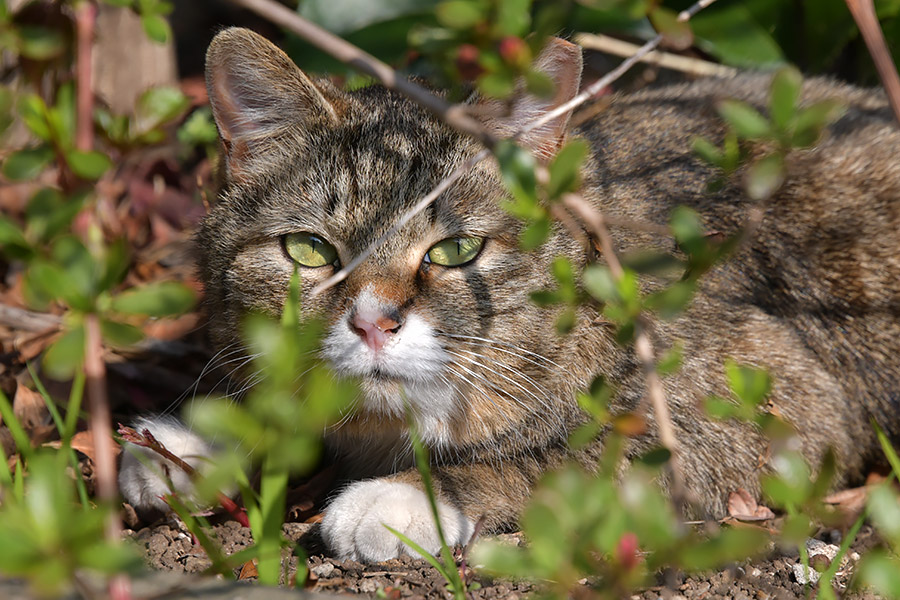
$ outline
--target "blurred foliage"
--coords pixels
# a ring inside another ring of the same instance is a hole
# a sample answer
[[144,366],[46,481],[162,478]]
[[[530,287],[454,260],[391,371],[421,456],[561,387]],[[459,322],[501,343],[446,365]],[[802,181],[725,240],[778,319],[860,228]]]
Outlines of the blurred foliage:
[[[581,31],[610,33],[644,41],[655,35],[655,30],[669,30],[671,16],[693,4],[690,0],[548,0],[300,0],[297,12],[391,64],[405,65],[410,72],[431,79],[441,76],[440,86],[477,79],[482,92],[504,91],[512,82],[507,75],[527,72],[528,61],[547,35],[567,35]],[[734,67],[766,69],[789,63],[797,65],[804,73],[831,73],[854,82],[869,85],[877,84],[877,75],[844,0],[720,0],[696,15],[689,23],[694,47],[713,59]],[[302,68],[315,72],[346,73],[348,68],[308,45],[293,38],[288,51]],[[900,57],[900,1],[876,0],[876,10],[896,63]],[[674,45],[684,48],[684,39]],[[676,40],[684,34],[670,36]]]

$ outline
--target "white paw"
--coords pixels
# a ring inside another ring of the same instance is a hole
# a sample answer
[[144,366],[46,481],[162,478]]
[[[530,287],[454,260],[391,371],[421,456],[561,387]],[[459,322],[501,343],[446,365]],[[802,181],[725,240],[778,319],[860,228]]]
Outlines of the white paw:
[[[429,553],[436,554],[440,551],[440,542],[426,494],[412,485],[377,479],[353,483],[327,507],[322,526],[324,540],[338,557],[366,562],[384,561],[405,554],[419,557],[418,553],[402,542],[383,525],[387,525],[402,533]],[[474,526],[459,509],[438,501],[438,510],[446,542],[451,545],[465,544],[471,536]]]
[[[156,511],[169,512],[169,508],[160,496],[176,493],[182,498],[190,499],[195,488],[188,475],[180,468],[150,449],[127,443],[123,447],[123,451],[118,478],[119,489],[126,501],[140,513]],[[211,450],[209,444],[175,418],[141,418],[131,426],[139,432],[147,428],[163,446],[202,473],[210,465]]]

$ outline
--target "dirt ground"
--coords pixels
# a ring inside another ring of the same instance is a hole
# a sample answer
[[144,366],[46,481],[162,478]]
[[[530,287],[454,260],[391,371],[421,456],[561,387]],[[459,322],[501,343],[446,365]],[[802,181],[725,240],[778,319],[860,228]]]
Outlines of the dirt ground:
[[[304,566],[308,574],[305,588],[310,591],[394,599],[407,598],[434,600],[451,597],[442,576],[424,560],[407,557],[369,565],[330,558],[325,554],[315,525],[288,522],[284,529],[287,538],[307,550],[309,557]],[[687,576],[676,573],[658,577],[657,584],[631,596],[636,600],[654,600],[658,598],[772,600],[815,597],[815,586],[805,586],[798,581],[796,572],[802,573],[798,552],[773,550],[767,558],[738,564],[721,571]],[[212,564],[202,549],[193,543],[190,534],[169,522],[127,533],[146,553],[147,562],[152,568],[190,573],[201,573]],[[472,573],[474,585],[470,597],[474,600],[500,598],[512,600],[539,595],[539,584],[525,581],[496,580],[479,573],[477,569]],[[867,526],[860,531],[845,567],[840,569],[834,583],[838,598],[865,600],[878,597],[868,591],[847,591],[855,560],[859,555],[877,542],[872,529]],[[250,532],[232,520],[213,526],[217,539],[227,553],[237,552],[250,544]],[[254,579],[252,567],[245,565],[234,572],[238,579]],[[825,543],[840,543],[837,532],[825,532],[818,537]],[[289,581],[295,581],[299,558],[290,556]],[[576,593],[573,597],[589,597],[592,591],[591,582],[585,581],[584,594]],[[504,536],[511,543],[525,543],[518,533]]]

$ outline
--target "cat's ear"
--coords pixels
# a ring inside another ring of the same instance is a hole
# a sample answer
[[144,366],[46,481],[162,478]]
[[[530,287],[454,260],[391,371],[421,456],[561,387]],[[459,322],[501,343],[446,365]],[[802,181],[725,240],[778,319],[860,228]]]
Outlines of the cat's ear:
[[[564,104],[577,95],[580,85],[582,70],[582,52],[579,46],[559,38],[550,38],[534,63],[534,67],[549,77],[554,82],[555,90],[550,98],[541,98],[527,92],[524,85],[519,85],[516,93],[506,106],[497,101],[481,101],[487,105],[484,113],[488,115],[483,121],[490,131],[499,137],[508,137],[549,111]],[[571,110],[520,137],[520,143],[541,157],[552,157],[565,142],[567,127],[572,111]]]
[[321,121],[337,122],[337,115],[333,106],[285,53],[260,35],[244,28],[229,28],[217,34],[210,44],[206,57],[206,84],[213,113],[225,151],[228,176],[233,179],[241,179],[242,169],[251,158],[265,155],[280,133],[292,127]]

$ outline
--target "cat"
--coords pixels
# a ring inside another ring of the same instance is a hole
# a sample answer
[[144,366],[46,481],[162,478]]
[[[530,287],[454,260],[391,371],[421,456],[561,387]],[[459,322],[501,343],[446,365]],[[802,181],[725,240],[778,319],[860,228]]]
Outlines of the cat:
[[[641,364],[591,305],[580,306],[574,330],[562,336],[554,328],[558,307],[541,308],[529,300],[530,291],[556,287],[549,268],[555,257],[566,256],[578,268],[603,257],[558,223],[541,249],[526,253],[518,247],[523,224],[500,207],[505,191],[493,160],[482,161],[334,287],[313,296],[309,291],[357,255],[480,146],[397,93],[375,85],[350,92],[307,77],[273,44],[246,29],[232,28],[217,34],[207,54],[207,86],[224,153],[225,176],[219,199],[197,233],[212,336],[220,349],[238,343],[241,318],[249,309],[280,315],[295,264],[302,275],[302,308],[328,320],[322,353],[337,374],[359,378],[365,398],[356,414],[326,436],[326,446],[342,467],[347,482],[327,506],[321,528],[333,554],[362,561],[380,561],[412,551],[381,525],[388,524],[436,554],[439,543],[406,434],[405,403],[409,401],[420,435],[431,450],[433,475],[444,533],[451,544],[467,543],[480,517],[487,532],[512,527],[539,477],[570,459],[595,466],[603,438],[575,452],[566,438],[587,419],[575,398],[599,373],[617,386],[614,411],[638,410],[646,393]],[[683,366],[663,381],[680,449],[685,483],[708,515],[724,516],[728,494],[742,487],[759,496],[758,476],[767,469],[767,440],[751,425],[705,417],[702,400],[712,394],[729,397],[723,366],[726,359],[767,369],[775,380],[768,406],[797,428],[802,453],[815,465],[831,447],[839,464],[836,486],[859,480],[880,453],[870,420],[875,418],[894,440],[900,439],[900,137],[882,94],[816,78],[804,84],[803,102],[835,97],[847,108],[815,147],[788,155],[786,183],[765,205],[757,233],[732,257],[703,276],[695,299],[683,315],[669,321],[648,317],[657,350],[683,344]],[[616,96],[606,108],[571,132],[567,113],[532,133],[522,143],[541,158],[551,157],[568,138],[587,139],[592,152],[583,169],[582,197],[607,215],[664,225],[677,204],[696,209],[709,230],[731,235],[741,227],[751,205],[735,177],[714,193],[707,184],[720,174],[693,154],[690,143],[699,135],[721,143],[727,128],[714,108],[719,99],[738,98],[761,108],[767,103],[768,74],[745,74],[729,79],[710,79]],[[581,50],[573,44],[554,39],[535,61],[556,83],[556,95],[545,100],[518,93],[507,111],[473,110],[489,131],[507,134],[576,95],[581,77]],[[121,488],[128,501],[139,506],[149,501],[146,467],[134,460],[122,464]],[[672,248],[672,240],[652,233],[613,227],[617,249]],[[648,431],[629,445],[627,456],[636,457],[659,444],[653,414],[646,414]],[[205,448],[185,426],[164,422],[164,430],[202,453]]]

